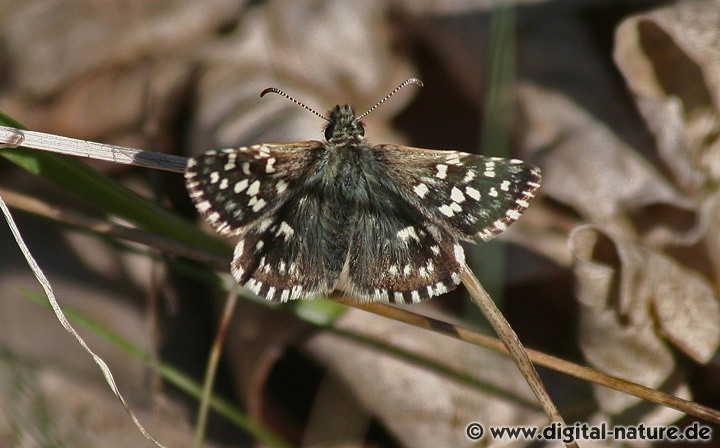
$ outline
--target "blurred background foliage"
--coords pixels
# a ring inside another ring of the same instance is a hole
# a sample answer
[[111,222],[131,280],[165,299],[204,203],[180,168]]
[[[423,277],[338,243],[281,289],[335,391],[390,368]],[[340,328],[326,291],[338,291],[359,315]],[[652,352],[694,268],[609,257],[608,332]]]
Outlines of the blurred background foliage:
[[[496,242],[466,249],[476,269],[525,345],[720,409],[720,314],[717,288],[720,277],[720,73],[720,4],[716,1],[527,0],[261,1],[221,0],[0,0],[0,109],[33,130],[185,156],[216,148],[321,138],[322,121],[287,101],[258,94],[273,85],[321,112],[344,102],[364,111],[410,75],[424,80],[424,89],[407,88],[365,119],[369,141],[524,158],[544,169],[542,193],[519,222]],[[217,390],[258,422],[294,444],[309,446],[467,446],[464,428],[471,420],[496,425],[542,424],[546,421],[511,361],[495,353],[358,310],[322,306],[270,307],[252,300],[241,301],[228,337]],[[224,294],[212,275],[133,245],[81,231],[29,214],[17,213],[21,228],[62,301],[197,379],[201,377]],[[91,363],[47,312],[25,298],[19,287],[37,288],[5,228],[0,233],[0,446],[125,446],[143,443]],[[167,385],[117,347],[89,331],[88,337],[106,358],[131,402],[157,437],[172,446],[188,446],[196,401]],[[694,420],[632,397],[542,370],[541,374],[567,421],[687,425]],[[25,194],[14,205],[37,198],[54,208],[95,219],[140,225],[7,163],[1,163],[0,189]],[[91,167],[187,220],[197,219],[179,175],[90,162]],[[411,310],[472,328],[484,328],[483,318],[470,308],[461,289]],[[249,446],[254,438],[240,427],[214,415],[209,445]]]

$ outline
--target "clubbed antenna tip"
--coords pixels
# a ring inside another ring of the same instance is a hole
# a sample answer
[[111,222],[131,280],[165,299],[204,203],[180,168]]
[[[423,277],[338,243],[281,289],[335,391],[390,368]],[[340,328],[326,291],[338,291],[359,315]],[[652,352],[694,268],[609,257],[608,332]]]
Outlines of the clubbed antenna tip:
[[313,109],[302,103],[296,100],[292,97],[281,90],[274,87],[270,87],[265,89],[260,93],[260,98],[269,93],[274,93],[280,95],[311,112],[327,121],[328,121],[328,118],[319,113]]

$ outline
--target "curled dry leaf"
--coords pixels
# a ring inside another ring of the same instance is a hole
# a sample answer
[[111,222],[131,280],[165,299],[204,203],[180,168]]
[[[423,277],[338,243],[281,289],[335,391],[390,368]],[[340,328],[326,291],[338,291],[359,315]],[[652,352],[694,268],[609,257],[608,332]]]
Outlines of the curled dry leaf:
[[530,84],[523,84],[519,92],[524,114],[529,123],[524,145],[536,152],[544,152],[541,159],[544,177],[543,193],[571,207],[591,222],[608,222],[627,212],[650,204],[665,203],[683,209],[692,207],[691,202],[678,193],[673,186],[662,177],[654,167],[616,136],[611,130],[595,119],[568,98],[559,93],[546,90]]
[[[561,93],[526,83],[519,90],[519,100],[528,124],[523,145],[539,157],[545,178],[543,191],[549,198],[570,208],[564,212],[579,225],[568,236],[577,282],[577,295],[581,305],[580,346],[590,363],[613,374],[651,386],[688,392],[686,383],[670,384],[677,367],[670,345],[675,346],[699,363],[707,363],[717,351],[720,343],[720,312],[716,287],[707,280],[720,278],[720,238],[720,194],[716,185],[720,174],[720,71],[719,29],[720,9],[716,0],[683,3],[629,18],[620,25],[615,36],[615,59],[655,140],[657,158],[646,148],[641,149],[653,159],[645,159],[607,126]],[[597,388],[596,392],[602,411],[615,414],[627,409],[638,400]]]
[[657,136],[659,152],[682,185],[689,189],[698,189],[706,180],[720,180],[720,121],[718,113],[720,106],[720,49],[717,44],[720,39],[720,8],[717,1],[704,1],[686,2],[629,18],[618,27],[616,34],[615,60],[639,104],[641,113]]
[[[673,371],[675,365],[672,353],[665,343],[665,338],[698,362],[708,362],[720,345],[720,307],[716,292],[708,282],[697,273],[686,268],[670,257],[642,246],[599,226],[585,225],[576,228],[570,235],[570,246],[577,261],[575,271],[578,283],[578,298],[583,305],[581,312],[580,343],[584,354],[592,364],[617,376],[639,382],[650,387],[659,387]],[[634,398],[621,399],[617,394],[597,389],[598,400],[606,406],[608,412],[618,412],[634,402]],[[612,397],[605,404],[602,397]]]
[[677,184],[703,201],[700,207],[701,214],[699,233],[704,234],[707,251],[713,259],[713,269],[717,276],[720,264],[720,240],[716,237],[720,222],[717,205],[720,199],[717,183],[720,176],[720,73],[717,69],[720,64],[720,50],[716,44],[720,39],[720,30],[717,25],[720,20],[720,10],[717,1],[697,1],[684,3],[628,18],[618,27],[616,37],[615,60],[635,97],[640,111],[657,138],[658,154],[665,160],[668,170],[674,174]]

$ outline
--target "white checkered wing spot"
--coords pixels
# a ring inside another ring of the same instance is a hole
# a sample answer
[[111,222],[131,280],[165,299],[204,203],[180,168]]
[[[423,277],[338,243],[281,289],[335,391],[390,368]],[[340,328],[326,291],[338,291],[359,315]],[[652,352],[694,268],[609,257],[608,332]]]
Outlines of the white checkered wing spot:
[[250,223],[274,212],[284,203],[293,187],[303,177],[324,144],[318,141],[307,141],[293,144],[265,144],[206,152],[199,156],[189,159],[185,175],[185,180],[189,195],[200,213],[212,226],[216,232],[228,236],[240,235]]
[[394,145],[378,145],[373,148],[373,153],[383,170],[383,174],[400,186],[405,199],[419,208],[428,219],[449,229],[455,237],[472,242],[487,241],[506,230],[527,208],[541,182],[541,174],[538,168],[519,160],[488,157],[454,151],[438,151]]

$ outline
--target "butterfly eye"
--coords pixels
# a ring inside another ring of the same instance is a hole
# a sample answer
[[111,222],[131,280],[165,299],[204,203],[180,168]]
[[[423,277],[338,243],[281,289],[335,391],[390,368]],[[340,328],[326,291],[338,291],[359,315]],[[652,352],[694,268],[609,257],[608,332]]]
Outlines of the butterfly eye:
[[354,123],[356,127],[356,131],[360,136],[364,136],[365,132],[364,125],[361,121],[355,121]]
[[330,124],[329,124],[325,127],[324,134],[325,140],[328,141],[333,137],[334,131],[334,127],[331,122]]

